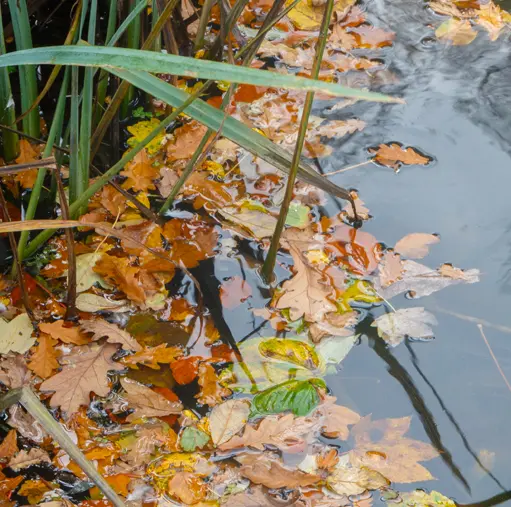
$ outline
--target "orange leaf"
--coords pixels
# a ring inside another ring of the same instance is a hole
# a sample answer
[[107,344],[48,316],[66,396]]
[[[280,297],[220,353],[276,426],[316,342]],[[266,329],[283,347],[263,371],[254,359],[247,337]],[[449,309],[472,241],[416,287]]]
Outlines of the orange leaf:
[[4,439],[0,444],[0,458],[10,458],[18,452],[17,439],[16,430],[12,428]]
[[146,149],[142,149],[120,174],[128,179],[122,184],[123,188],[132,190],[136,192],[141,191],[155,190],[156,188],[154,181],[159,178],[159,169],[153,166],[153,161],[147,153]]
[[114,490],[117,493],[125,497],[129,495],[128,486],[132,479],[131,475],[125,474],[118,474],[105,477],[106,480]]
[[169,481],[168,488],[168,493],[188,505],[196,504],[206,496],[207,490],[206,484],[204,482],[201,478],[189,472],[179,472]]
[[238,307],[252,295],[252,287],[244,280],[238,276],[234,276],[220,286],[220,296],[222,304],[225,308],[230,309]]
[[[25,139],[21,139],[19,145],[20,149],[20,153],[16,160],[16,164],[28,163],[33,162],[38,159],[41,151],[41,147],[32,145]],[[39,170],[35,168],[16,174],[14,177],[15,181],[18,181],[24,189],[29,189],[33,187]]]
[[101,205],[115,217],[121,214],[126,210],[127,204],[126,198],[117,190],[111,185],[107,185],[103,187],[100,196],[100,201]]
[[196,378],[198,374],[199,364],[202,358],[198,356],[191,356],[174,361],[170,366],[174,379],[178,384],[183,385],[189,384],[191,382]]
[[45,379],[51,376],[54,370],[60,367],[56,358],[57,356],[54,347],[57,341],[45,334],[41,334],[38,340],[38,345],[32,348],[32,353],[29,364],[27,364],[28,368],[42,378]]
[[397,172],[402,164],[407,165],[426,165],[430,163],[432,159],[419,153],[413,147],[404,148],[396,142],[388,145],[384,144],[380,144],[378,148],[370,148],[368,152],[374,154],[374,160],[382,165],[393,168]]
[[40,480],[27,480],[21,486],[17,493],[19,496],[26,497],[30,504],[35,504],[39,502],[42,498],[45,493],[51,490],[51,489],[46,481]]
[[167,160],[170,162],[182,159],[188,159],[193,155],[200,141],[207,131],[207,127],[195,121],[191,121],[183,126],[176,129],[173,133],[175,139],[167,145]]
[[198,382],[201,388],[200,393],[196,397],[199,403],[206,404],[211,407],[212,407],[223,401],[223,398],[230,396],[232,393],[229,389],[222,387],[219,383],[219,379],[214,369],[210,364],[202,363],[199,367],[198,374],[199,378]]
[[42,332],[47,334],[56,339],[68,344],[70,343],[76,345],[83,345],[89,343],[89,340],[85,333],[82,332],[79,327],[71,326],[67,326],[63,319],[49,323],[40,323],[39,328]]
[[182,350],[177,347],[169,347],[164,343],[154,347],[147,347],[140,351],[132,355],[122,358],[122,363],[133,369],[138,369],[137,363],[148,367],[156,370],[160,369],[159,363],[170,364],[177,358],[182,355]]
[[0,502],[3,506],[3,502],[7,502],[9,499],[11,494],[19,485],[25,479],[22,475],[17,477],[0,480]]

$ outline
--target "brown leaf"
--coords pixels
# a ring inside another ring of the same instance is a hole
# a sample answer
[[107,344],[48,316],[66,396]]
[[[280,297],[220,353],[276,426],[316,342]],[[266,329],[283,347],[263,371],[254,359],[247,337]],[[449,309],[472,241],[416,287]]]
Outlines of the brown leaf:
[[168,197],[170,194],[172,189],[179,179],[179,176],[176,171],[175,171],[169,167],[164,166],[160,168],[160,174],[161,178],[157,185],[158,189],[163,197]]
[[164,448],[170,450],[175,450],[175,445],[177,441],[177,436],[172,429],[168,428],[168,425],[161,423],[144,425],[136,434],[136,440],[128,446],[128,452],[121,458],[135,467],[147,464],[147,457],[151,455],[157,447]]
[[0,458],[9,458],[15,455],[18,451],[16,430],[12,429],[8,433],[0,444]]
[[57,359],[57,355],[54,346],[58,342],[46,334],[41,334],[38,339],[38,345],[32,348],[32,353],[28,367],[32,371],[41,378],[46,379],[52,375],[53,371],[60,367]]
[[252,287],[244,280],[240,276],[235,276],[222,283],[220,290],[220,297],[222,304],[222,306],[228,309],[232,309],[238,307],[252,295]]
[[121,371],[123,366],[113,361],[112,357],[117,351],[117,346],[109,343],[100,346],[96,345],[74,347],[72,353],[60,359],[60,363],[64,365],[63,370],[41,384],[40,391],[54,391],[50,403],[51,407],[60,407],[69,414],[77,411],[82,404],[89,405],[89,393],[93,392],[100,396],[106,396],[110,389],[107,374],[109,370]]
[[211,407],[212,407],[223,401],[223,398],[230,396],[233,393],[228,389],[220,385],[218,377],[213,367],[207,363],[202,363],[199,367],[198,378],[199,376],[198,382],[201,389],[199,394],[195,396],[200,404],[206,404]]
[[196,121],[192,121],[178,128],[173,132],[174,140],[167,144],[167,161],[172,162],[178,160],[191,158],[201,140],[207,131],[207,127]]
[[215,406],[211,412],[209,419],[210,432],[213,443],[223,449],[225,444],[245,426],[249,417],[250,411],[249,404],[242,400],[230,400]]
[[318,412],[324,417],[323,425],[321,430],[323,434],[330,438],[339,438],[343,440],[347,440],[349,435],[349,430],[348,426],[358,423],[361,418],[359,414],[348,408],[335,404],[336,399],[335,397],[327,396],[323,402],[318,408]]
[[281,462],[266,454],[240,454],[234,458],[242,465],[240,469],[240,474],[256,484],[261,484],[269,488],[294,488],[312,485],[320,481],[320,475],[308,474],[298,470],[291,470],[283,466]]
[[439,275],[457,280],[466,281],[470,283],[474,280],[474,270],[470,270],[466,271],[459,268],[455,267],[450,264],[444,263],[438,269]]
[[102,190],[100,196],[100,204],[115,217],[119,216],[126,210],[127,206],[127,201],[123,194],[122,194],[111,185],[105,185]]
[[206,497],[207,491],[207,487],[203,480],[198,476],[190,472],[185,472],[181,471],[176,473],[169,482],[167,489],[168,493],[177,498],[186,505],[196,504]]
[[357,42],[357,46],[361,48],[377,48],[390,46],[395,37],[395,32],[388,32],[380,28],[375,27],[365,24],[350,29],[349,34],[353,36]]
[[268,416],[262,419],[257,426],[246,425],[243,435],[239,436],[235,436],[218,447],[222,450],[230,450],[243,447],[251,447],[263,451],[266,445],[271,445],[277,447],[282,451],[291,453],[302,452],[307,448],[309,438],[320,426],[319,420],[312,418],[300,417],[296,417],[292,414],[287,414],[283,416]]
[[[358,219],[367,220],[371,218],[370,211],[365,205],[364,201],[355,194],[354,199],[357,215]],[[355,219],[355,215],[351,203],[347,203],[349,204],[345,205],[342,211],[346,213],[351,219]]]
[[401,259],[399,255],[391,251],[387,251],[384,256],[379,266],[379,279],[382,287],[386,287],[394,283],[398,280],[402,278],[403,272],[403,267]]
[[44,494],[52,490],[52,484],[43,480],[42,478],[37,480],[26,480],[21,486],[17,492],[18,496],[27,497],[28,502],[32,505],[38,503],[42,499]]
[[155,370],[159,370],[160,368],[159,364],[171,364],[176,358],[180,357],[183,353],[181,349],[177,347],[169,347],[164,343],[163,343],[155,347],[146,347],[132,355],[126,356],[122,359],[122,363],[133,369],[139,369],[137,365],[140,364],[146,366]]
[[413,259],[419,259],[425,257],[429,252],[429,245],[435,244],[440,241],[439,237],[432,234],[422,233],[413,233],[404,237],[397,242],[394,248],[395,251],[400,254]]
[[[15,160],[17,164],[29,163],[38,160],[42,147],[43,146],[32,145],[27,139],[21,139],[19,143],[20,154]],[[17,174],[14,177],[15,181],[18,181],[23,189],[29,189],[33,187],[37,177],[38,169],[34,168]]]
[[86,335],[82,333],[79,327],[66,325],[66,324],[63,320],[60,320],[49,323],[40,323],[39,328],[42,332],[47,334],[56,339],[68,344],[81,345],[85,345],[90,341]]
[[239,493],[229,494],[225,503],[221,503],[222,507],[275,507],[275,501],[268,493],[267,495],[261,486],[252,486],[249,488]]
[[19,405],[14,405],[9,408],[9,417],[7,421],[9,425],[17,430],[20,435],[39,444],[43,442],[44,439],[47,435],[41,424],[29,414]]
[[130,407],[135,409],[134,412],[127,417],[127,421],[130,422],[143,418],[164,416],[172,414],[178,414],[182,412],[183,406],[178,402],[172,402],[144,385],[126,378],[121,378],[121,384],[126,392],[123,396],[128,402]]
[[339,495],[344,495],[349,496],[362,494],[366,491],[387,488],[391,483],[380,473],[365,467],[358,467],[338,465],[329,476],[327,479],[327,486]]
[[105,320],[101,319],[96,319],[94,320],[89,320],[81,321],[81,329],[88,333],[93,333],[92,340],[96,341],[103,337],[107,337],[107,342],[112,343],[121,343],[123,350],[142,351],[142,346],[126,331],[121,329],[116,325]]
[[400,168],[402,164],[407,165],[426,165],[430,163],[432,159],[422,155],[416,151],[412,147],[404,148],[398,144],[393,143],[388,145],[384,144],[380,144],[378,148],[373,148],[369,149],[369,152],[374,154],[375,161],[381,164],[393,168],[396,172]]
[[132,190],[136,192],[142,191],[144,192],[157,189],[154,182],[159,176],[159,169],[153,166],[153,159],[151,159],[147,153],[146,149],[142,150],[136,154],[132,161],[128,163],[124,170],[120,174],[128,179],[122,184],[123,188]]
[[51,463],[51,460],[47,452],[41,449],[35,448],[31,448],[28,452],[24,450],[20,451],[17,455],[10,460],[8,466],[12,469],[16,471],[21,469],[30,467],[30,466],[44,462],[47,463]]
[[[435,479],[426,468],[418,462],[431,460],[439,455],[436,449],[429,444],[404,437],[410,426],[411,418],[409,417],[371,421],[370,416],[362,418],[359,423],[352,428],[351,434],[355,442],[355,447],[350,453],[350,460],[353,465],[366,467],[378,471],[392,482],[408,483]],[[372,434],[382,435],[375,443],[371,439]]]
[[19,388],[28,383],[31,377],[31,373],[27,370],[27,365],[22,354],[12,354],[5,356],[4,354],[4,359],[0,360],[0,381],[7,387],[11,389]]
[[454,18],[450,18],[442,23],[436,30],[435,34],[437,38],[443,41],[448,41],[455,45],[466,45],[471,43],[477,36],[477,32],[472,27],[470,21],[466,20],[459,20]]

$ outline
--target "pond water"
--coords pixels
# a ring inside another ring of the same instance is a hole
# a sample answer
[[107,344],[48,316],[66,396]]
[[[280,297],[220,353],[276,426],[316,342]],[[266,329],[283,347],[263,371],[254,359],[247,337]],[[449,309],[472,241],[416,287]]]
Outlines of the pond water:
[[[325,173],[366,160],[368,147],[394,140],[433,156],[436,162],[426,167],[404,167],[398,175],[390,169],[369,165],[332,177],[335,184],[357,189],[374,217],[362,227],[389,246],[411,232],[439,233],[441,239],[423,262],[433,268],[447,261],[460,268],[478,268],[482,274],[480,283],[451,287],[415,302],[400,295],[391,301],[396,308],[423,306],[437,317],[436,338],[433,342],[409,342],[394,349],[383,347],[373,328],[362,325],[360,343],[348,355],[339,374],[326,380],[338,402],[377,419],[413,416],[409,437],[434,444],[443,456],[424,464],[438,480],[412,485],[436,490],[464,504],[492,505],[510,503],[511,480],[511,394],[491,356],[475,320],[485,321],[483,330],[504,373],[511,379],[511,206],[511,47],[508,35],[492,42],[482,33],[469,46],[447,46],[432,40],[431,13],[417,0],[373,0],[366,3],[369,18],[377,26],[397,32],[394,46],[383,53],[394,82],[380,89],[405,97],[406,105],[383,105],[363,103],[328,116],[334,120],[356,116],[367,122],[365,131],[336,141],[334,154],[322,164]],[[250,334],[274,335],[270,326],[258,329],[262,321],[240,310],[223,312],[232,337],[238,341]],[[238,274],[248,278],[253,287],[259,283],[244,262],[215,262],[214,271],[217,278]],[[254,295],[250,307],[261,307],[267,296],[262,290],[259,301]],[[329,202],[326,211],[335,214],[344,203]],[[334,104],[322,102],[318,111]]]

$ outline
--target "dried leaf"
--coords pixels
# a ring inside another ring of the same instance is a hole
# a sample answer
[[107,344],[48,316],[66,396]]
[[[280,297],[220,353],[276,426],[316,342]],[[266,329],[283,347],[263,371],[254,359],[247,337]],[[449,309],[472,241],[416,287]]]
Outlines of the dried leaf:
[[207,491],[207,486],[201,478],[195,474],[188,472],[177,472],[168,483],[167,489],[168,493],[187,505],[196,504],[205,498]]
[[66,325],[66,322],[59,320],[49,323],[40,323],[39,326],[40,331],[49,335],[54,339],[59,340],[67,344],[82,345],[89,343],[89,340],[85,333],[82,332],[79,327]]
[[[36,161],[39,157],[42,147],[43,146],[33,145],[26,139],[21,139],[19,142],[19,156],[15,159],[16,164],[30,163]],[[27,189],[33,188],[38,172],[38,168],[33,168],[14,175],[14,180],[19,182],[22,188]]]
[[220,288],[220,297],[222,304],[222,306],[228,309],[233,309],[239,306],[252,295],[252,289],[247,281],[238,276],[234,276],[223,282]]
[[[126,197],[117,190],[117,189],[110,185],[105,185],[101,191],[100,198],[100,204],[115,217],[120,216],[127,209],[127,204]],[[77,256],[77,264],[79,258]]]
[[438,268],[438,272],[441,276],[454,279],[463,281],[469,283],[474,283],[479,281],[479,271],[475,269],[468,270],[464,270],[455,267],[450,264],[443,264]]
[[18,451],[17,439],[17,435],[16,430],[13,429],[8,432],[6,436],[0,444],[0,459],[5,458],[10,458],[15,455]]
[[198,382],[201,389],[199,394],[195,396],[200,404],[206,404],[211,407],[213,407],[223,401],[223,398],[230,396],[232,394],[230,390],[220,385],[219,379],[213,367],[207,363],[203,363],[199,365],[198,378],[199,376]]
[[399,255],[391,251],[387,251],[384,256],[379,266],[379,277],[380,283],[382,287],[386,287],[394,283],[402,278],[403,270],[403,265],[401,259]]
[[53,371],[60,367],[57,359],[57,355],[54,347],[57,342],[48,335],[44,334],[41,334],[38,339],[38,344],[32,350],[32,354],[28,366],[35,374],[44,379],[48,378],[52,375]]
[[117,351],[117,346],[109,343],[99,346],[95,345],[75,347],[71,354],[60,359],[61,364],[64,364],[63,370],[59,373],[42,383],[40,387],[41,391],[54,391],[50,403],[50,407],[60,407],[69,414],[77,411],[82,404],[88,405],[90,392],[94,392],[100,396],[106,396],[110,389],[107,374],[109,370],[121,371],[123,366],[113,361],[112,357]]
[[155,370],[159,370],[160,368],[159,364],[171,364],[176,358],[180,357],[183,353],[181,349],[177,347],[167,347],[167,344],[163,343],[155,347],[146,347],[132,355],[126,356],[122,359],[122,363],[133,369],[139,369],[137,365],[140,364],[146,366]]
[[127,421],[131,422],[142,418],[166,416],[172,414],[178,414],[182,412],[183,408],[181,403],[170,401],[161,395],[147,387],[137,382],[126,378],[121,378],[121,384],[126,392],[123,396],[128,402],[130,407],[135,409],[134,412],[127,417]]
[[107,337],[107,342],[112,343],[121,343],[123,350],[134,351],[141,351],[142,349],[141,345],[126,331],[119,328],[119,326],[102,319],[97,319],[93,320],[89,320],[81,321],[81,329],[88,333],[93,333],[92,340],[96,341],[103,337]]
[[462,20],[451,18],[442,23],[436,30],[435,34],[438,39],[451,42],[454,45],[466,45],[471,43],[477,36],[477,32],[472,28],[471,23],[467,20]]
[[[396,419],[388,419],[372,421],[368,415],[352,428],[351,435],[355,441],[355,447],[350,453],[350,462],[355,466],[363,466],[379,472],[392,482],[405,483],[430,480],[434,479],[428,470],[418,462],[431,460],[439,455],[435,448],[426,443],[404,437],[410,426],[411,418],[407,417]],[[376,443],[370,439],[373,434],[382,435]]]
[[393,168],[397,172],[402,165],[426,165],[430,163],[432,159],[419,153],[413,147],[403,148],[399,144],[393,143],[388,145],[384,144],[380,144],[378,148],[373,148],[369,149],[369,152],[374,154],[374,160],[382,165]]
[[323,434],[330,438],[339,438],[343,440],[347,440],[349,435],[349,430],[348,426],[358,423],[361,418],[359,414],[348,408],[335,404],[336,398],[328,395],[319,406],[317,410],[318,413],[323,416],[323,425],[321,429]]
[[24,450],[20,451],[17,455],[10,460],[8,466],[12,469],[16,471],[22,469],[30,467],[30,466],[44,462],[47,463],[51,463],[51,460],[47,452],[41,449],[35,448],[31,448],[28,452]]
[[94,270],[94,267],[97,261],[101,258],[102,254],[97,252],[92,253],[88,253],[76,256],[76,271],[77,291],[78,293],[85,292],[97,283],[107,289],[111,287],[107,284],[106,284],[102,277],[97,274]]
[[40,423],[29,414],[19,405],[14,405],[9,408],[9,418],[7,422],[11,427],[16,428],[19,434],[28,439],[40,444],[47,435]]
[[19,388],[28,383],[31,377],[31,373],[27,370],[27,365],[23,356],[19,354],[13,354],[15,355],[10,355],[0,360],[0,381],[7,387],[11,389]]
[[364,492],[388,487],[391,483],[382,474],[378,472],[365,467],[359,468],[339,463],[327,479],[327,486],[337,494],[349,496],[363,494]]
[[[243,400],[229,400],[215,406],[211,412],[209,422],[210,430],[213,443],[218,446],[223,450],[227,448],[223,444],[229,441],[245,426],[249,416],[250,410],[249,404]],[[233,447],[227,447],[228,450]]]
[[412,337],[418,339],[434,338],[434,333],[430,326],[438,324],[436,318],[429,312],[422,308],[412,308],[400,309],[394,312],[383,315],[377,318],[371,325],[378,328],[378,333],[390,346],[395,346],[402,342],[406,336]]
[[35,338],[31,337],[34,330],[29,317],[26,313],[22,313],[9,322],[2,318],[0,318],[0,354],[6,354],[10,352],[17,352],[22,354],[29,350],[35,343]]
[[17,492],[18,496],[27,497],[29,504],[34,504],[38,502],[42,499],[44,494],[52,490],[49,483],[41,479],[36,480],[26,480],[21,486]]
[[127,312],[130,308],[129,303],[126,299],[120,300],[107,299],[106,297],[99,296],[95,294],[84,293],[78,295],[76,299],[76,306],[78,310],[89,313],[94,313],[100,311],[106,311],[120,313]]
[[396,244],[394,248],[395,251],[400,254],[413,259],[420,259],[426,256],[429,252],[429,245],[438,243],[440,240],[438,236],[432,234],[422,233],[412,233],[400,239]]

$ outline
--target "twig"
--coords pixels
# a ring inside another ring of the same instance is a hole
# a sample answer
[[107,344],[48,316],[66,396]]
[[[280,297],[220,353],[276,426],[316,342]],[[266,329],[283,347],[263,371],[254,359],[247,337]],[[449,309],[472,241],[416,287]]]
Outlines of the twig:
[[439,312],[470,322],[478,324],[495,329],[499,331],[511,334],[511,328],[509,327],[497,324],[494,324],[488,321],[475,317],[459,313],[444,309],[434,304],[434,309]]
[[497,359],[490,345],[488,340],[485,335],[483,330],[483,326],[480,324],[476,324],[479,329],[482,337],[496,366],[498,371],[503,379],[509,391],[511,392],[511,385],[508,380],[506,376],[501,368]]
[[332,176],[337,174],[346,172],[356,168],[368,165],[374,161],[371,159],[366,161],[350,166],[337,170],[323,174],[323,176]]
[[39,168],[43,167],[56,168],[56,162],[55,157],[49,157],[47,158],[26,163],[9,165],[0,167],[0,175],[20,173],[30,169]]

